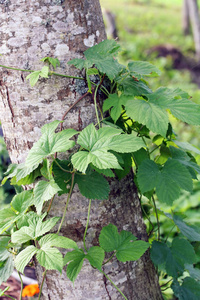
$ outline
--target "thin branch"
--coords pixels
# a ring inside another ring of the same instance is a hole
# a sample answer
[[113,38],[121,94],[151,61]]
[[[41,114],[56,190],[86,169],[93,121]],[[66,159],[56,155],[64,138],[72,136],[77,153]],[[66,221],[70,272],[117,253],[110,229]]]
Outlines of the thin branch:
[[61,222],[58,229],[57,234],[59,233],[63,224],[66,214],[70,198],[73,190],[74,183],[75,171],[72,175],[72,179],[69,193],[68,194],[67,200],[63,215],[61,221]]
[[[79,102],[85,97],[89,94],[89,91],[87,92],[75,101],[71,107],[69,107],[69,108],[64,114],[62,117],[62,122],[64,120],[66,116],[73,107],[77,105],[78,101]],[[61,123],[60,126],[60,131],[64,130],[63,129],[63,123]]]
[[43,275],[42,281],[39,294],[38,299],[39,300],[40,300],[40,299],[42,292],[43,286],[45,279],[47,271],[46,269]]
[[111,283],[118,291],[122,296],[125,300],[128,300],[121,290],[117,287],[114,283],[108,276],[109,275],[104,274],[106,273],[102,271],[103,274]]
[[158,230],[158,242],[160,239],[160,225],[158,216],[157,209],[155,201],[154,196],[152,196],[152,200],[154,205],[157,222]]

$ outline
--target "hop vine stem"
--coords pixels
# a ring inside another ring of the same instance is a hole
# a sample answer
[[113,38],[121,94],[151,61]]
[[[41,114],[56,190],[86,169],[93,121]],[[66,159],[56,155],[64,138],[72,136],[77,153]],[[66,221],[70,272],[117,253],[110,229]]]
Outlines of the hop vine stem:
[[88,212],[87,221],[85,230],[83,240],[84,247],[87,252],[86,242],[85,241],[88,228],[90,215],[91,207],[91,198],[89,201]]

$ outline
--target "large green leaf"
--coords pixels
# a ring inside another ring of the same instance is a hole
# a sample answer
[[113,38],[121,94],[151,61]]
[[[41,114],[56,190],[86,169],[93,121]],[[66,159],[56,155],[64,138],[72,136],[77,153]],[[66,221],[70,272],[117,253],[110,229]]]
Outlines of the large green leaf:
[[154,264],[158,266],[159,265],[165,265],[166,261],[166,257],[167,257],[170,250],[166,244],[162,242],[157,241],[153,241],[151,249],[151,258]]
[[171,250],[168,254],[166,261],[166,268],[167,274],[175,278],[179,277],[183,272],[185,268],[185,264],[188,263],[188,264],[192,264],[196,262],[196,258],[194,250],[192,246],[187,240],[179,238],[174,238],[170,249]]
[[70,140],[69,139],[77,133],[74,129],[67,129],[57,133],[54,132],[56,128],[60,122],[56,120],[51,123],[47,124],[44,125],[41,130],[42,131],[42,135],[39,140],[35,143],[29,152],[28,156],[26,160],[25,165],[28,167],[38,164],[45,158],[50,155],[52,155],[57,152],[64,152],[73,147],[75,143],[74,141]]
[[170,109],[172,114],[179,119],[189,124],[198,125],[200,125],[200,105],[190,101],[189,99],[189,95],[185,93],[181,90],[180,89],[170,90],[171,89],[161,87],[156,91],[155,92],[150,94],[146,94],[150,102],[155,104],[161,107],[166,109]]
[[31,205],[33,205],[33,191],[31,190],[26,190],[28,191],[24,191],[14,196],[14,198],[12,200],[11,205],[17,212],[22,213],[26,212]]
[[86,172],[86,174],[80,174],[76,173],[75,177],[75,181],[78,185],[81,194],[87,198],[95,200],[95,199],[99,200],[103,200],[108,199],[109,193],[109,185],[106,179],[100,174],[92,171],[93,172]]
[[67,267],[67,277],[73,282],[74,282],[78,275],[81,270],[83,263],[84,260],[86,255],[84,253],[82,249],[78,250],[75,250],[71,252],[69,252],[65,255],[64,260],[64,265],[68,263],[69,262],[68,266]]
[[116,226],[112,224],[108,224],[110,225],[104,227],[101,231],[99,238],[99,242],[101,247],[107,252],[116,251],[116,256],[118,260],[124,262],[129,261],[133,261],[139,259],[145,252],[149,247],[149,244],[143,241],[136,241],[136,237],[130,232],[122,230],[119,234]]
[[146,126],[152,131],[156,133],[160,134],[165,137],[168,127],[168,117],[167,113],[164,109],[153,103],[145,101],[146,100],[141,99],[137,99],[133,100],[128,100],[125,106],[127,115],[131,118]]
[[25,267],[36,253],[38,252],[38,249],[32,245],[27,247],[19,253],[16,257],[15,262],[15,266],[18,271],[22,273],[24,272],[24,269]]
[[100,169],[111,169],[109,168],[118,169],[122,169],[118,162],[116,156],[108,151],[111,150],[121,153],[125,153],[137,151],[139,149],[144,146],[143,141],[139,138],[132,135],[125,134],[121,134],[121,130],[115,128],[109,127],[103,127],[97,131],[92,123],[83,130],[80,134],[77,142],[84,148],[90,152],[82,151],[75,153],[72,157],[72,161],[74,168],[82,172],[85,172],[89,164],[91,163],[96,167]]
[[173,283],[171,287],[173,290],[176,297],[178,297],[179,300],[199,300],[200,298],[200,283],[196,281],[193,278],[187,277],[186,278],[185,277],[181,286],[180,285],[178,281],[173,281]]
[[14,264],[13,257],[11,256],[9,256],[6,261],[2,262],[0,265],[0,284],[1,286],[2,282],[6,282],[7,280],[11,275],[14,269]]
[[104,260],[105,254],[104,250],[100,247],[96,246],[92,247],[88,250],[87,256],[86,254],[85,258],[88,259],[91,265],[96,268],[100,271],[101,271],[103,262]]
[[49,180],[51,181],[44,181],[42,180],[37,183],[33,191],[34,195],[34,204],[39,215],[40,213],[41,215],[42,207],[44,202],[50,200],[55,194],[61,190],[59,186],[55,183],[54,179]]
[[41,266],[45,267],[45,269],[50,270],[57,270],[61,273],[62,273],[63,263],[63,257],[59,250],[55,248],[53,248],[48,245],[44,244],[37,252],[37,253],[36,257]]
[[144,77],[145,76],[151,77],[155,76],[159,76],[161,73],[161,71],[155,66],[148,62],[142,61],[132,61],[128,63],[128,68],[130,71],[131,75],[132,75],[138,79],[140,79]]
[[166,203],[170,205],[179,197],[181,188],[191,192],[193,184],[191,175],[185,166],[181,164],[178,160],[169,158],[163,167],[159,169],[156,163],[150,160],[146,159],[139,165],[138,170],[137,181],[142,193],[150,191],[154,188],[156,188],[156,191],[159,201]]

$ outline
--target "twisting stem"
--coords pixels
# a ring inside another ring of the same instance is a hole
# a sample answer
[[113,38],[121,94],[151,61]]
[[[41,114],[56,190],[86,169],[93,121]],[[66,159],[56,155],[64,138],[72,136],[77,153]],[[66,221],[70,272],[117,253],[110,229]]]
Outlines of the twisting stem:
[[97,101],[96,97],[99,86],[100,85],[98,85],[95,90],[94,95],[94,102],[96,115],[98,127],[100,128],[100,122],[98,114],[97,105]]
[[124,294],[122,292],[114,283],[103,271],[102,272],[104,275],[111,283],[118,291],[123,297],[124,299],[128,300]]
[[[62,117],[62,122],[64,120],[66,116],[73,107],[87,95],[89,94],[89,91],[87,92],[74,102],[72,106],[70,107],[69,108],[64,114]],[[61,123],[60,126],[60,131],[62,131],[63,127],[63,123]]]
[[68,194],[67,200],[63,215],[61,221],[61,222],[58,229],[57,234],[59,233],[63,224],[66,214],[70,198],[73,190],[74,182],[75,172],[73,172],[72,177],[72,179],[69,193]]
[[47,210],[47,216],[51,208],[52,203],[54,199],[55,195],[51,198],[48,209]]
[[73,173],[70,171],[65,169],[58,163],[56,159],[52,156],[53,160],[53,162],[55,162],[61,170],[67,173]]
[[21,277],[21,273],[20,275],[19,271],[17,271],[18,274],[20,279],[21,285],[20,298],[18,299],[22,300],[22,296],[23,286],[23,282]]
[[158,216],[157,209],[154,197],[152,195],[152,200],[154,205],[157,222],[158,230],[158,242],[160,239],[160,225]]
[[74,79],[85,80],[83,77],[81,77],[66,75],[62,74],[50,71],[48,75],[53,75],[63,77],[70,78]]
[[88,212],[87,221],[85,230],[83,240],[85,250],[87,251],[87,249],[85,241],[86,236],[88,228],[90,215],[91,205],[91,198],[89,201]]
[[11,67],[2,65],[0,65],[0,67],[8,69],[20,71],[25,72],[30,72],[28,73],[33,72],[36,70],[23,69]]
[[38,299],[39,300],[40,300],[40,299],[42,292],[44,282],[46,275],[47,271],[46,269],[43,275],[42,281],[39,294]]

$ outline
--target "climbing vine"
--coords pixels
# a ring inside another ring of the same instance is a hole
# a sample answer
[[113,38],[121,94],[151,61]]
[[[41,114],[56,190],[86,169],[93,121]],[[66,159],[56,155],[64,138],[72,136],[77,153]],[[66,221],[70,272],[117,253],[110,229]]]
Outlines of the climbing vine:
[[[73,59],[67,63],[85,71],[85,77],[76,77],[60,74],[53,71],[60,64],[57,58],[46,57],[42,59],[45,65],[41,70],[24,70],[0,65],[0,67],[29,72],[27,78],[33,87],[41,77],[60,76],[77,79],[77,86],[81,81],[85,88],[85,92],[63,115],[62,119],[44,125],[41,129],[41,136],[29,152],[25,163],[10,165],[1,184],[10,179],[11,184],[18,187],[18,192],[11,201],[10,207],[0,210],[0,282],[7,280],[15,267],[19,273],[23,273],[25,267],[34,257],[45,270],[38,300],[41,296],[43,283],[48,270],[56,270],[61,272],[67,264],[66,275],[73,283],[81,270],[84,260],[88,260],[91,265],[104,275],[125,299],[128,299],[103,271],[102,266],[112,259],[116,259],[122,262],[138,260],[151,246],[151,257],[155,265],[171,278],[163,288],[171,287],[178,299],[199,299],[200,295],[200,271],[193,266],[198,260],[192,242],[200,242],[200,229],[185,222],[183,215],[176,211],[169,213],[159,210],[155,204],[161,202],[171,206],[180,195],[182,189],[192,193],[193,181],[197,179],[200,169],[190,151],[200,154],[200,150],[188,144],[180,142],[175,134],[168,117],[169,113],[187,124],[200,125],[200,105],[193,103],[187,93],[179,89],[170,89],[163,86],[153,92],[146,80],[150,77],[159,76],[160,72],[156,67],[147,62],[135,61],[129,62],[127,66],[121,65],[116,58],[121,47],[114,40],[107,40],[86,50],[83,59]],[[131,232],[123,230],[119,233],[116,225],[110,224],[102,228],[99,237],[99,246],[87,247],[87,232],[90,215],[91,201],[109,199],[109,184],[106,178],[116,177],[120,180],[128,174],[132,168],[135,172],[134,180],[141,198],[145,197],[149,202],[157,221],[157,228],[149,229],[149,243],[138,239]],[[79,247],[76,242],[59,234],[63,224],[75,184],[77,184],[81,194],[89,199],[88,216],[83,241],[83,248]],[[91,123],[79,133],[73,129],[63,129],[63,122],[70,110],[88,94],[92,94],[96,113],[96,124]],[[161,235],[159,223],[160,215],[168,218],[181,234],[173,239],[171,243]],[[66,204],[62,218],[56,217],[49,218],[48,214],[55,196],[66,194]],[[70,249],[64,258],[58,248]],[[58,225],[57,233],[49,233],[56,224]],[[43,203],[49,201],[48,209],[44,212]],[[59,159],[59,153],[65,153],[67,159]],[[19,186],[29,186],[29,189],[19,191]],[[105,262],[105,253],[111,256]],[[30,189],[31,183],[35,183],[34,188]],[[5,290],[0,291],[0,295],[4,295]],[[98,99],[105,98],[103,103]],[[187,276],[182,275],[187,270]]]

